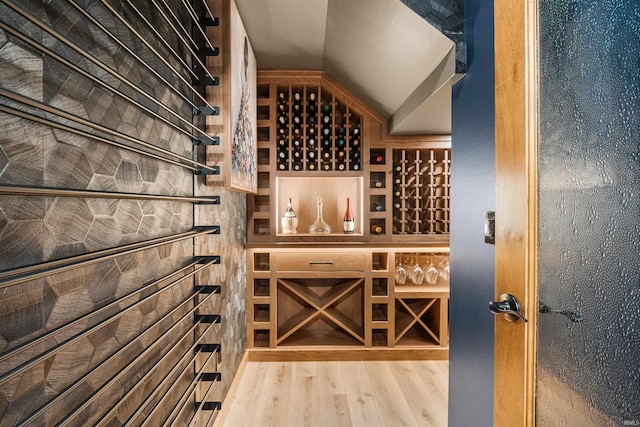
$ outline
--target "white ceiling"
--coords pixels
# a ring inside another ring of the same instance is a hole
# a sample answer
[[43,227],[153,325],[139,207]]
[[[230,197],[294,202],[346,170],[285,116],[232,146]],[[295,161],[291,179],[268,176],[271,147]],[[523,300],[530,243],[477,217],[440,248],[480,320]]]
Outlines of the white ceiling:
[[451,85],[455,78],[455,44],[398,0],[235,0],[256,55],[259,69],[321,69],[368,104],[381,115],[389,119],[391,133],[414,133],[449,134],[451,129]]

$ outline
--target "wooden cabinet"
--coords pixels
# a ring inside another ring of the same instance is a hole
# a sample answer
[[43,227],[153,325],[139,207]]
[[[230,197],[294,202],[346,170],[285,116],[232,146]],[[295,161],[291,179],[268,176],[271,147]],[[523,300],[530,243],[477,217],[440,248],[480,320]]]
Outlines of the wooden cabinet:
[[425,359],[446,358],[448,353],[448,282],[441,277],[433,284],[397,284],[395,278],[396,263],[409,255],[421,260],[418,265],[431,258],[448,259],[447,247],[417,248],[350,248],[332,246],[320,249],[314,248],[249,248],[248,253],[248,346],[252,360],[273,360],[279,358],[293,358],[297,360],[354,358],[363,359],[416,358]]

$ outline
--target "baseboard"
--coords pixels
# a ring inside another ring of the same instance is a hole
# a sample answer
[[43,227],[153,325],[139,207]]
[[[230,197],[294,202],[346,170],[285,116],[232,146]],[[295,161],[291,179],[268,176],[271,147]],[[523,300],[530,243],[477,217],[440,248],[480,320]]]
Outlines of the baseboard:
[[437,347],[435,348],[378,348],[356,349],[324,348],[307,348],[285,349],[281,348],[275,349],[253,349],[247,350],[248,362],[265,361],[350,361],[416,360],[448,360],[449,354],[448,347]]

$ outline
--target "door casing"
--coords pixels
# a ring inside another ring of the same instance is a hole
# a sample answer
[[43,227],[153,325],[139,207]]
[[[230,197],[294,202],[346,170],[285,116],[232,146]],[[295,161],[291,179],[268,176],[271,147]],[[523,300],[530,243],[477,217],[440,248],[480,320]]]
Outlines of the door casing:
[[502,316],[495,316],[494,373],[494,427],[533,426],[535,421],[535,374],[537,307],[536,268],[537,222],[537,159],[538,115],[537,98],[538,0],[494,0],[495,44],[495,71],[496,229],[495,298],[504,293],[511,293],[518,298],[528,322],[509,322]]

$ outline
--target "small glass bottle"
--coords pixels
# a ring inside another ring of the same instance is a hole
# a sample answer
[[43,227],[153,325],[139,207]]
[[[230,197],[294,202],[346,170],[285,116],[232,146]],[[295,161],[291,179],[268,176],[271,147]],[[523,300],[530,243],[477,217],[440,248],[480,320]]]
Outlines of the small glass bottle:
[[282,234],[292,234],[297,233],[298,218],[296,214],[292,208],[292,202],[291,198],[289,198],[286,210],[281,219]]
[[314,234],[327,234],[331,233],[331,227],[323,220],[322,211],[322,198],[318,196],[317,201],[317,218],[315,222],[309,227],[309,233]]
[[346,211],[344,215],[343,224],[343,229],[345,234],[350,234],[354,233],[355,229],[355,219],[351,211],[350,206],[350,198],[347,198],[347,207]]

